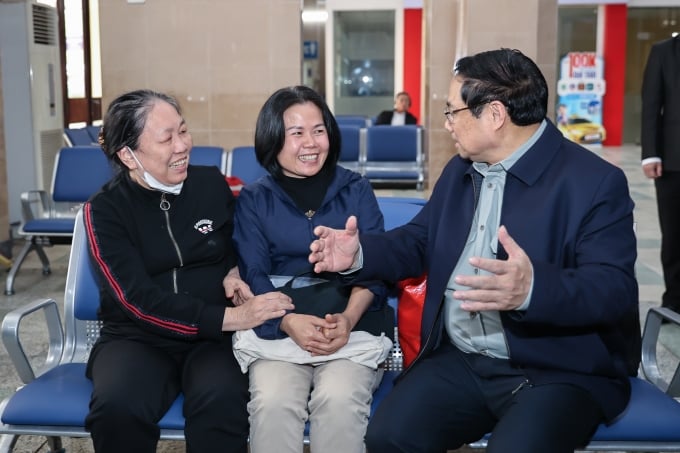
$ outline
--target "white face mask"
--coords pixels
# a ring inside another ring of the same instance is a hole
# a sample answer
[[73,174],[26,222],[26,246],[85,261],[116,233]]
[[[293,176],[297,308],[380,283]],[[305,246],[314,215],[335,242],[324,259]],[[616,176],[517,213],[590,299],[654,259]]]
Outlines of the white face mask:
[[173,185],[167,185],[159,181],[144,169],[143,165],[141,163],[137,158],[132,150],[128,147],[126,147],[136,162],[143,171],[143,175],[142,176],[145,182],[152,188],[160,191],[177,195],[179,194],[183,186],[183,182]]

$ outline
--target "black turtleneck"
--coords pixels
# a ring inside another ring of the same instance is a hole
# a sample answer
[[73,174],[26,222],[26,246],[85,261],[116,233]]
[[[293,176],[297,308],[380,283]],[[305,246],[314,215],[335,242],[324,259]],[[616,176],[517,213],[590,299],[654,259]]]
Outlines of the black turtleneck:
[[310,219],[318,209],[322,203],[333,176],[334,172],[334,166],[329,165],[323,167],[317,174],[309,177],[298,178],[282,175],[276,180],[282,188],[293,200],[298,208]]

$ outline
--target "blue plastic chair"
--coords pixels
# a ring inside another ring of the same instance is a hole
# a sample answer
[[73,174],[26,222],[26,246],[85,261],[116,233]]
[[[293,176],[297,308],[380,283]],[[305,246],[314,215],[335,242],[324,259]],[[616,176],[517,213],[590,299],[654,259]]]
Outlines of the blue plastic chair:
[[91,139],[94,144],[98,144],[99,142],[99,133],[101,129],[101,126],[89,125],[86,128]]
[[234,176],[240,178],[245,185],[252,182],[269,173],[259,164],[256,158],[254,146],[239,146],[233,148],[229,154],[227,168],[227,176]]
[[379,203],[383,202],[396,203],[407,203],[414,204],[422,206],[426,204],[428,200],[424,198],[414,197],[402,197],[382,196],[378,196],[377,199]]
[[193,146],[190,154],[189,161],[190,165],[214,166],[218,167],[221,172],[226,175],[227,163],[227,154],[224,148],[216,146]]
[[365,127],[361,127],[356,125],[346,124],[339,124],[339,128],[341,136],[341,150],[338,164],[346,168],[357,172],[363,175],[363,166],[365,143]]
[[22,221],[17,232],[26,242],[15,259],[8,274],[5,286],[5,295],[14,295],[14,284],[16,276],[29,253],[35,251],[42,264],[42,273],[47,276],[51,273],[49,261],[43,248],[56,244],[70,244],[73,233],[76,213],[81,204],[97,191],[112,177],[113,173],[108,160],[99,146],[76,146],[62,148],[56,155],[51,190],[32,190],[21,194],[22,214]]
[[88,129],[84,127],[85,128],[64,128],[64,136],[66,144],[71,147],[76,146],[98,146],[98,142],[97,139],[92,137],[88,131]]
[[366,156],[364,166],[364,175],[373,182],[388,182],[415,183],[418,190],[422,190],[424,182],[424,158],[422,146],[422,128],[418,126],[397,126],[382,125],[366,128]]
[[336,122],[340,125],[349,125],[356,126],[362,128],[367,127],[371,125],[371,119],[365,116],[359,115],[339,114],[341,115],[335,115]]

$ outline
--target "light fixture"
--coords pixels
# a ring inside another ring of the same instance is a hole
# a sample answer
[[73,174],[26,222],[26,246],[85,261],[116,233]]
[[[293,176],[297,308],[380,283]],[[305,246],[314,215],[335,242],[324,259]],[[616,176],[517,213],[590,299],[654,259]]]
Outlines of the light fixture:
[[306,23],[322,23],[327,21],[328,15],[327,11],[321,10],[302,10],[302,21]]

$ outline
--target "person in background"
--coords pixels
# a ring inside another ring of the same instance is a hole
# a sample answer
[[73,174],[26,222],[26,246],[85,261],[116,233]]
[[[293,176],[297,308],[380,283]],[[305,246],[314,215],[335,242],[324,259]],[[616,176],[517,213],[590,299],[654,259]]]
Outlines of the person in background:
[[[240,260],[241,273],[255,294],[275,291],[270,275],[285,276],[289,278],[312,268],[307,260],[309,244],[314,237],[312,231],[316,225],[327,224],[341,227],[349,214],[360,216],[362,230],[369,232],[384,231],[383,218],[369,180],[337,165],[340,151],[340,134],[336,121],[324,100],[313,89],[303,86],[280,88],[265,102],[257,118],[254,143],[257,160],[270,174],[244,187],[237,200],[234,240]],[[318,452],[359,453],[364,451],[363,439],[367,424],[373,392],[380,383],[383,372],[345,358],[334,358],[319,364],[296,363],[259,358],[249,365],[251,400],[249,404],[251,453],[302,452],[305,423],[309,419],[311,449]],[[301,313],[289,313],[271,320],[254,329],[258,337],[273,340],[289,337],[300,348],[317,357],[340,353],[348,343],[350,332],[367,310],[377,310],[386,303],[386,288],[381,281],[357,281],[353,287],[345,312],[328,314],[323,318]]]
[[680,114],[680,86],[677,75],[680,70],[680,37],[676,36],[656,43],[652,47],[645,67],[641,92],[642,102],[641,125],[641,147],[642,169],[644,175],[654,181],[661,235],[661,259],[665,288],[660,304],[680,314]]
[[417,125],[417,118],[407,111],[411,106],[411,100],[410,95],[406,92],[399,92],[395,98],[394,109],[380,112],[375,121],[374,125]]
[[447,163],[428,202],[409,224],[378,235],[358,228],[356,217],[350,217],[341,231],[318,225],[309,258],[317,271],[351,271],[348,277],[394,281],[427,273],[427,286],[422,320],[421,349],[415,361],[402,373],[393,390],[382,401],[370,421],[365,441],[369,452],[444,452],[478,440],[490,432],[487,453],[570,453],[587,443],[600,422],[609,422],[624,410],[630,397],[629,376],[636,375],[640,357],[640,331],[637,282],[635,276],[636,240],[633,228],[633,206],[624,172],[588,150],[568,140],[547,120],[548,86],[537,65],[518,50],[498,49],[464,57],[456,62],[449,88],[444,125],[456,143],[458,154]]
[[155,452],[160,432],[157,423],[182,391],[187,452],[246,452],[248,432],[247,409],[248,385],[233,355],[231,337],[234,330],[254,327],[293,308],[289,297],[277,291],[255,297],[239,276],[236,257],[232,244],[234,198],[218,168],[188,165],[193,141],[175,98],[146,89],[121,94],[109,105],[98,142],[118,173],[83,206],[83,214],[90,252],[99,277],[101,300],[99,319],[104,323],[87,365],[87,375],[94,383],[86,424],[96,452]]

